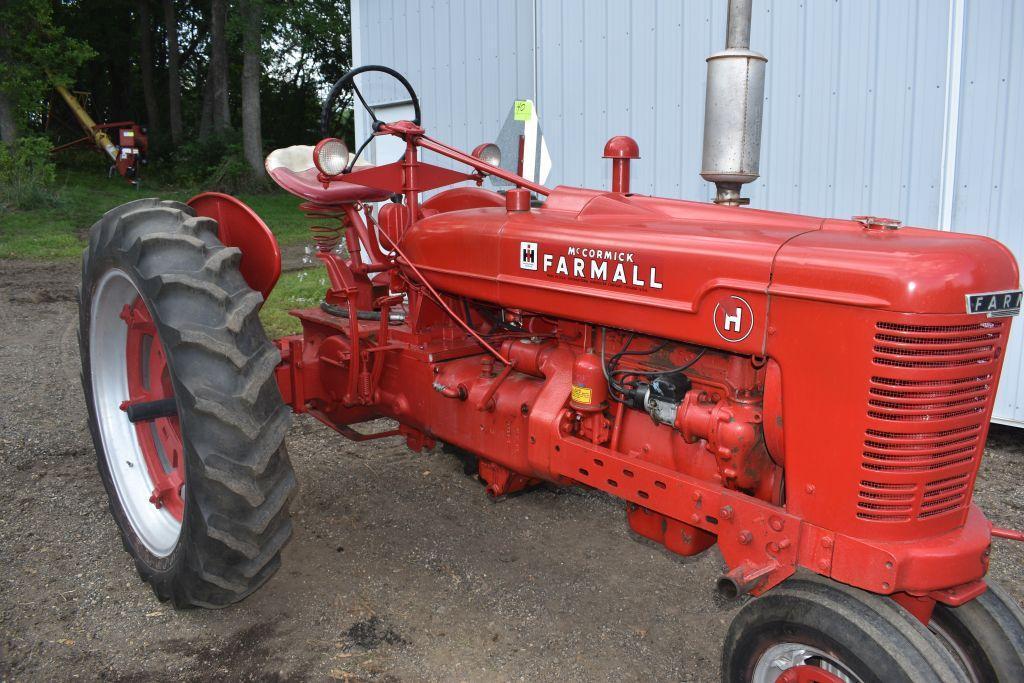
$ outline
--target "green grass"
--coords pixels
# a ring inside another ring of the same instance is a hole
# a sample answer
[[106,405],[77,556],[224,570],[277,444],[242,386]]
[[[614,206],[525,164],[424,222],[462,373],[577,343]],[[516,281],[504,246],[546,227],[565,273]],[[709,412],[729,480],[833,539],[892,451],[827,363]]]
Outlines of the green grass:
[[312,222],[299,211],[298,207],[302,200],[280,191],[270,193],[255,195],[242,194],[237,197],[250,206],[263,220],[274,233],[280,244],[284,246],[311,243],[309,228]]
[[[168,185],[143,176],[141,188],[137,190],[119,177],[107,178],[102,163],[94,167],[58,168],[57,183],[54,189],[56,200],[55,206],[29,210],[0,211],[0,258],[54,259],[78,256],[83,248],[88,229],[106,211],[128,201],[148,197],[185,201],[202,189]],[[282,245],[300,244],[308,240],[308,222],[298,210],[299,199],[278,191],[263,194],[238,196],[259,214],[275,234]]]
[[[155,197],[183,202],[200,192],[202,188],[183,187],[161,182],[158,176],[151,178],[144,175],[139,191],[120,178],[107,178],[102,163],[92,165],[79,159],[77,167],[58,167],[55,205],[28,210],[0,211],[0,258],[50,259],[77,258],[83,249],[89,228],[109,209],[138,198]],[[326,274],[322,267],[284,273],[261,311],[261,318],[269,336],[274,338],[302,331],[298,320],[288,314],[288,310],[318,306],[327,287]],[[238,196],[266,222],[283,246],[309,243],[308,220],[297,210],[300,200],[280,191],[261,194],[243,194]]]
[[295,334],[301,332],[301,326],[298,320],[292,316],[288,315],[288,311],[298,308],[309,308],[318,306],[328,286],[326,273],[322,267],[290,272],[283,274],[261,310],[260,316],[267,333],[272,339],[291,334]]

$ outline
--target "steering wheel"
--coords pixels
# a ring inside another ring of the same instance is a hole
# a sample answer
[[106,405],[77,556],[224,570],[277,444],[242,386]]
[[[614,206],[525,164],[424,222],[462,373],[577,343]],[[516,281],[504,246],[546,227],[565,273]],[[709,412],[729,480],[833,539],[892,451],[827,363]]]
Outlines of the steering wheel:
[[321,115],[321,135],[325,138],[330,136],[329,128],[330,118],[334,103],[342,93],[350,88],[372,119],[371,127],[373,131],[359,147],[343,173],[349,173],[364,150],[384,123],[377,116],[373,108],[366,100],[354,81],[355,76],[368,72],[380,72],[388,75],[400,82],[409,95],[414,109],[414,118],[411,122],[419,126],[421,114],[418,98],[411,85],[405,77],[395,70],[388,67],[377,65],[366,65],[349,70],[335,83],[323,104]]

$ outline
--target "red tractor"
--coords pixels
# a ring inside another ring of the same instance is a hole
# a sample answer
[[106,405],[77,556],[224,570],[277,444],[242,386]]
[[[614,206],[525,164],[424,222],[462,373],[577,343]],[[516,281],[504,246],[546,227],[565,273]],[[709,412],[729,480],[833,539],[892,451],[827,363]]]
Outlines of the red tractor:
[[[543,187],[500,167],[492,145],[468,155],[428,136],[411,85],[390,68],[362,66],[338,81],[325,108],[349,88],[366,105],[353,77],[371,70],[392,75],[408,90],[416,118],[385,124],[367,104],[375,136],[396,136],[406,147],[398,162],[365,165],[336,138],[271,153],[268,172],[316,219],[315,244],[331,283],[319,307],[294,311],[303,333],[270,341],[257,314],[280,274],[280,253],[271,232],[249,208],[227,195],[203,194],[184,204],[143,198],[114,209],[93,226],[83,262],[80,339],[84,386],[100,471],[126,547],[157,596],[178,606],[223,606],[242,600],[272,576],[292,530],[287,503],[296,481],[283,443],[291,413],[307,413],[354,441],[401,434],[414,452],[443,443],[475,456],[488,495],[500,496],[541,484],[589,486],[625,500],[629,527],[677,553],[692,556],[717,544],[726,565],[717,588],[728,596],[753,595],[730,626],[721,663],[727,681],[1024,681],[1024,613],[1000,587],[985,580],[992,537],[1017,533],[994,527],[971,501],[1011,322],[1021,303],[1018,268],[1008,249],[992,239],[906,227],[881,219],[832,220],[741,208],[735,188],[726,183],[722,205],[634,195],[627,188],[635,142],[614,137],[605,151],[615,166],[613,190]],[[354,426],[381,417],[398,422],[395,430],[367,435]],[[464,172],[422,162],[420,149],[449,158]],[[478,186],[490,175],[516,186],[501,194]]]

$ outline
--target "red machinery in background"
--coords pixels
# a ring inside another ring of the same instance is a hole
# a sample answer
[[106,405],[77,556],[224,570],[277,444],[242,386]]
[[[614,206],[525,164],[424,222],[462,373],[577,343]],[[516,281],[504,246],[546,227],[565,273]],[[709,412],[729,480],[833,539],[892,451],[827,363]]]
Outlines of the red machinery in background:
[[[630,138],[613,138],[604,152],[614,164],[613,191],[542,186],[431,138],[420,124],[419,102],[407,80],[391,69],[370,66],[352,70],[333,89],[323,112],[349,87],[372,116],[372,134],[353,155],[335,138],[271,153],[267,171],[317,219],[317,254],[331,282],[320,307],[294,311],[303,333],[268,342],[256,314],[281,272],[276,242],[259,217],[231,196],[204,193],[186,205],[144,199],[113,210],[94,226],[84,261],[81,312],[83,377],[100,467],[127,548],[159,597],[181,605],[221,606],[242,599],[272,575],[291,529],[286,502],[295,482],[283,445],[289,412],[308,413],[352,440],[401,435],[415,452],[444,442],[472,454],[489,495],[499,496],[540,484],[589,486],[623,499],[631,529],[679,554],[692,555],[717,545],[726,566],[717,587],[726,596],[754,595],[731,624],[721,660],[728,681],[1024,681],[1024,612],[1001,588],[986,579],[993,536],[1020,537],[989,522],[972,500],[1011,322],[1022,306],[1018,267],[1007,248],[992,239],[908,227],[874,217],[834,220],[740,208],[739,186],[757,173],[748,163],[732,172],[705,161],[704,173],[719,184],[718,205],[636,195],[629,192],[629,163],[640,151]],[[407,90],[416,115],[412,121],[380,122],[353,80],[368,71],[393,75]],[[374,135],[402,139],[403,157],[382,167],[357,164]],[[446,189],[423,201],[422,193],[490,176],[516,185],[503,195],[474,186]],[[760,57],[741,46],[726,51],[746,84]],[[371,435],[355,425],[383,417],[397,421],[396,429]],[[466,167],[460,172],[419,160],[425,149]]]
[[[86,110],[85,103],[88,93],[68,91],[65,87],[57,85],[55,89],[69,108],[85,136],[53,148],[51,153],[58,153],[72,148],[93,146],[111,161],[110,176],[115,172],[134,185],[138,184],[142,164],[144,164],[148,148],[148,138],[144,129],[133,121],[122,121],[97,124]],[[52,103],[48,119],[48,128],[53,116]],[[109,131],[115,131],[116,144],[110,137]]]

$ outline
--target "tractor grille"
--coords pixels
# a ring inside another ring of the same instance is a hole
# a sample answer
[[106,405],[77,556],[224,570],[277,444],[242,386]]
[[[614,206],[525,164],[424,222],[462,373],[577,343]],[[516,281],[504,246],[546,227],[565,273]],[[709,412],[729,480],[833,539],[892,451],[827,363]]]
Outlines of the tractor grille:
[[877,322],[873,343],[874,372],[869,384],[865,435],[857,515],[865,521],[900,522],[923,520],[962,511],[969,503],[974,475],[979,465],[996,383],[998,363],[1004,338],[1003,321],[985,319],[976,323],[949,325],[917,325],[889,322]]

